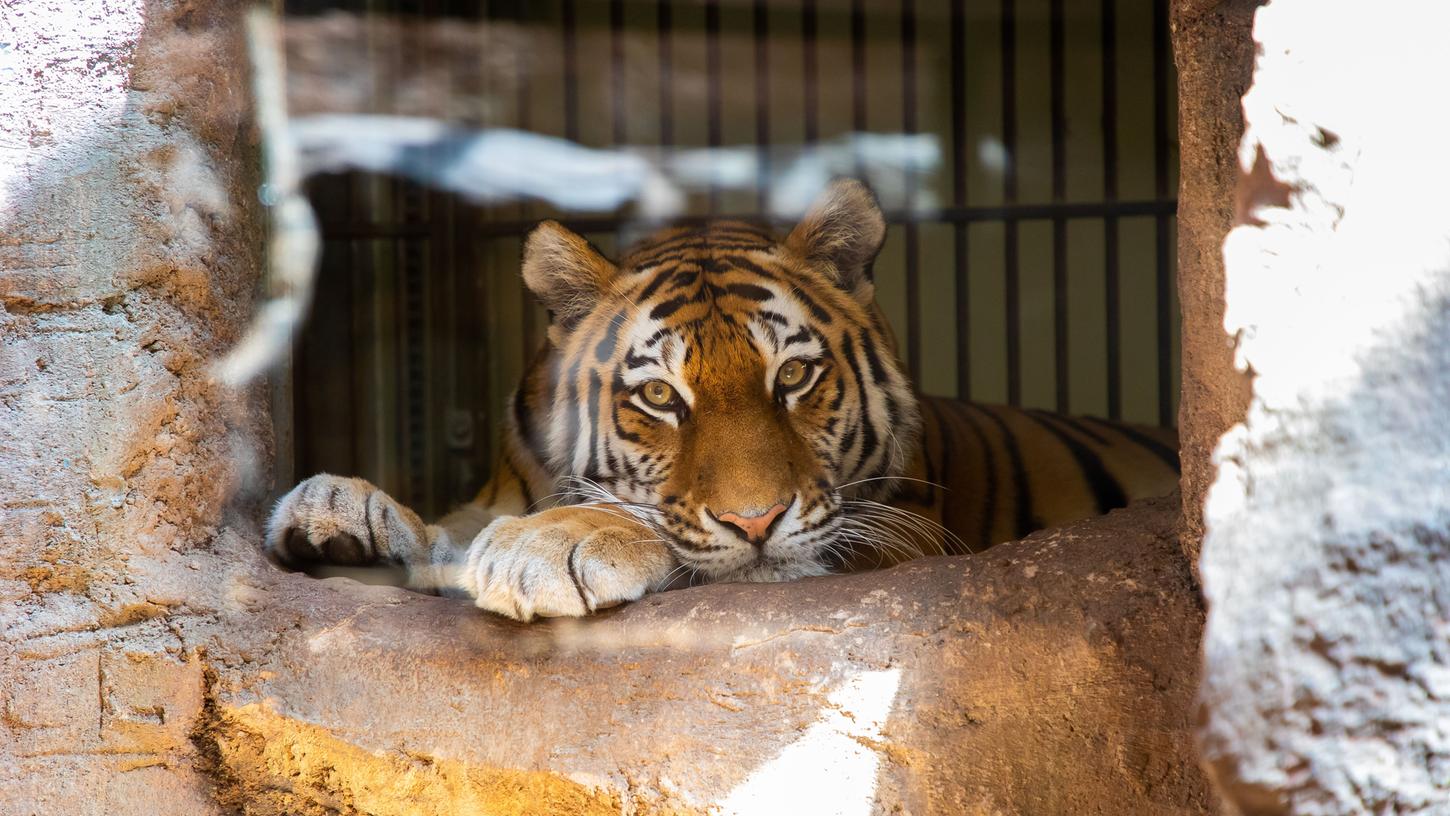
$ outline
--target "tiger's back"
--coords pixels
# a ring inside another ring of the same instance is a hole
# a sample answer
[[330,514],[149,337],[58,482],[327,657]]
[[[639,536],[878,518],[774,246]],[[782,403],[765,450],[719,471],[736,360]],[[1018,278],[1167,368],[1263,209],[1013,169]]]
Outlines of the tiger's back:
[[1051,412],[925,396],[920,399],[924,418],[919,476],[925,483],[900,493],[900,500],[917,505],[914,510],[933,517],[957,537],[956,548],[975,552],[1001,542],[1022,538],[1031,532],[1106,513],[1138,499],[1165,495],[1177,487],[1178,467],[1176,432],[1087,417],[1073,417]]

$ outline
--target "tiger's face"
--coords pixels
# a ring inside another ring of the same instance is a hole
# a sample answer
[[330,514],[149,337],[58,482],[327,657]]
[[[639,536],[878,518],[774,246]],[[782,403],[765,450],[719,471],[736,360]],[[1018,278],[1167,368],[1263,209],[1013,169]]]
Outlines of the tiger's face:
[[525,253],[525,280],[551,310],[550,349],[536,397],[551,408],[543,445],[551,470],[585,499],[618,502],[656,531],[683,564],[714,580],[781,580],[823,573],[848,539],[842,502],[881,494],[907,465],[921,424],[915,398],[874,301],[869,269],[884,236],[884,221],[872,195],[856,182],[838,182],[784,241],[755,226],[730,221],[660,233],[637,247],[616,267],[577,236],[548,221],[531,234]]

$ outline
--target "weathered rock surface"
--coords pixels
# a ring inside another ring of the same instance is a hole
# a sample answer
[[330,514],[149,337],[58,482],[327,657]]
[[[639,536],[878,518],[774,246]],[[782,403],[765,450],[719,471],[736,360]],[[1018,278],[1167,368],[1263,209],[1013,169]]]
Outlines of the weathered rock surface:
[[887,571],[777,585],[723,585],[666,593],[592,619],[525,626],[481,615],[462,602],[422,597],[396,589],[244,571],[229,576],[231,604],[215,611],[226,631],[256,630],[230,647],[211,646],[207,739],[224,794],[260,813],[308,812],[343,802],[366,814],[443,813],[464,803],[493,812],[705,812],[835,812],[990,813],[1200,813],[1211,803],[1189,741],[1200,613],[1176,538],[1176,502],[1169,498],[972,557],[922,560]]
[[1183,542],[1188,556],[1196,562],[1203,535],[1202,503],[1216,472],[1210,455],[1222,434],[1242,419],[1247,406],[1249,379],[1233,365],[1233,339],[1224,329],[1223,241],[1234,224],[1234,202],[1238,174],[1237,151],[1243,129],[1240,99],[1249,84],[1255,54],[1250,29],[1253,13],[1263,0],[1174,0],[1172,20],[1172,38],[1178,79],[1180,162],[1178,225],[1178,281],[1182,320],[1182,378],[1179,431],[1184,521]]
[[1450,75],[1450,56],[1440,40],[1450,13],[1443,5],[1406,1],[1375,4],[1274,0],[1258,12],[1253,33],[1259,46],[1253,88],[1243,101],[1247,131],[1239,153],[1244,179],[1238,199],[1240,223],[1225,246],[1228,330],[1237,333],[1239,364],[1254,371],[1253,398],[1245,423],[1226,436],[1216,453],[1219,474],[1208,499],[1201,571],[1210,612],[1205,640],[1203,748],[1226,795],[1248,814],[1450,813],[1450,435],[1450,221],[1445,200],[1450,168],[1442,137],[1450,123],[1444,99],[1424,86],[1426,78]]

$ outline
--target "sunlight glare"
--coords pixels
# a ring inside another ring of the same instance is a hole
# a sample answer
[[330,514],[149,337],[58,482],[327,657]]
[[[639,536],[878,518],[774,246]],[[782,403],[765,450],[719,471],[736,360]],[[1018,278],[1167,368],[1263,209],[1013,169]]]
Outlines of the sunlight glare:
[[779,756],[757,769],[718,804],[721,814],[795,813],[840,816],[864,816],[872,812],[880,757],[867,743],[881,739],[883,726],[890,713],[900,681],[900,668],[862,672],[848,679],[839,689],[829,695],[820,720],[810,726],[800,738],[786,747]]

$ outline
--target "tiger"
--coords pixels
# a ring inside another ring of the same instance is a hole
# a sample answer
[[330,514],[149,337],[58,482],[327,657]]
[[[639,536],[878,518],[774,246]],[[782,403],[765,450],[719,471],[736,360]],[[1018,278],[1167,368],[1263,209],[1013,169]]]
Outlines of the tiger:
[[1179,478],[1175,432],[1092,418],[919,395],[904,372],[894,337],[876,301],[872,268],[886,235],[886,219],[872,191],[854,179],[832,182],[785,238],[765,226],[729,218],[663,229],[639,242],[616,263],[557,221],[542,221],[527,235],[522,256],[522,281],[550,314],[545,340],[512,394],[496,469],[475,499],[432,524],[364,479],[319,474],[302,481],[279,501],[266,526],[264,550],[283,567],[394,565],[413,589],[469,598],[478,608],[518,620],[586,615],[673,587],[703,583],[784,581],[891,565],[920,556],[969,553],[1171,491]]

